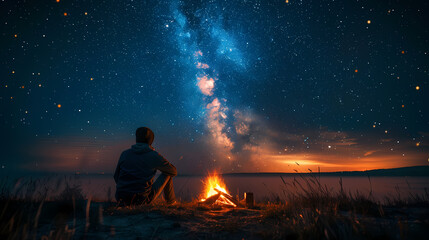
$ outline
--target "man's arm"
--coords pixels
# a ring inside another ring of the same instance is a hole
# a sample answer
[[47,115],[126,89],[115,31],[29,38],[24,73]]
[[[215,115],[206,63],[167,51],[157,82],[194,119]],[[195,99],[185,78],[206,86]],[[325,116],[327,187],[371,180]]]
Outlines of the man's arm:
[[163,174],[168,175],[172,177],[176,176],[177,174],[177,172],[176,167],[166,160],[163,156],[158,153],[157,153],[160,159],[160,164],[156,168],[162,172]]

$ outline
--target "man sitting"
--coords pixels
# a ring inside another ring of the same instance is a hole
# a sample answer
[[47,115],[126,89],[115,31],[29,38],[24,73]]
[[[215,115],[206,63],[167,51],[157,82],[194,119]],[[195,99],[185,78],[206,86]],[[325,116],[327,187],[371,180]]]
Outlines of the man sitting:
[[[149,128],[141,127],[136,130],[136,144],[129,149],[122,152],[118,162],[114,176],[116,184],[116,199],[120,205],[131,205],[148,204],[154,201],[163,190],[165,199],[168,205],[175,203],[175,195],[173,185],[172,177],[176,176],[177,172],[176,168],[157,152],[154,149],[151,145],[154,139],[154,133]],[[161,175],[153,182],[157,170],[161,171]]]

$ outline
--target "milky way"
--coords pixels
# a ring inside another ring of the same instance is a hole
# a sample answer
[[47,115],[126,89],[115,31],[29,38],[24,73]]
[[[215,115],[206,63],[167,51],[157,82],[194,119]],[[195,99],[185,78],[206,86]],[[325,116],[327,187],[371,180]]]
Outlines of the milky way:
[[196,173],[216,169],[223,172],[284,171],[315,169],[321,167],[322,171],[359,170],[428,164],[429,146],[426,139],[429,132],[429,122],[427,105],[429,34],[427,26],[429,5],[426,1],[409,2],[347,1],[261,1],[257,0],[235,1],[128,1],[113,2],[60,0],[43,2],[5,1],[0,3],[1,44],[0,55],[0,116],[2,137],[0,167],[6,173],[23,173],[44,171],[112,172],[121,151],[133,144],[135,128],[148,125],[156,133],[154,147],[176,165],[181,173]]
[[[230,140],[231,131],[227,124],[227,119],[230,112],[227,99],[217,97],[219,90],[216,83],[221,81],[215,67],[218,64],[228,64],[237,65],[243,68],[243,62],[240,50],[236,48],[234,40],[222,26],[222,14],[213,19],[213,16],[205,16],[208,14],[198,14],[198,18],[199,24],[191,29],[186,18],[178,9],[178,4],[173,4],[172,10],[174,18],[172,23],[176,23],[176,37],[179,49],[183,57],[191,67],[190,68],[195,70],[195,79],[191,78],[191,82],[195,82],[203,96],[204,111],[205,124],[215,144],[228,151],[234,148],[234,143]],[[200,43],[210,42],[214,46],[210,48]],[[204,54],[201,49],[205,49]],[[220,62],[216,64],[216,59]]]

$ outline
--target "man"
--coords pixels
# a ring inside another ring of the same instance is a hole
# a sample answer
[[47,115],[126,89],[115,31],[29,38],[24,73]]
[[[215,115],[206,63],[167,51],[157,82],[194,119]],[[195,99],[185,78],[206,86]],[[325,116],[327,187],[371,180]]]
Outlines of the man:
[[[154,150],[151,145],[154,139],[154,133],[148,127],[141,127],[136,130],[136,144],[132,145],[131,149],[125,150],[120,156],[114,176],[116,184],[116,192],[115,196],[119,204],[131,205],[148,204],[157,198],[162,191],[164,191],[164,197],[168,205],[175,203],[175,196],[172,178],[177,175],[177,169],[162,156]],[[162,173],[153,184],[153,179],[158,169]]]

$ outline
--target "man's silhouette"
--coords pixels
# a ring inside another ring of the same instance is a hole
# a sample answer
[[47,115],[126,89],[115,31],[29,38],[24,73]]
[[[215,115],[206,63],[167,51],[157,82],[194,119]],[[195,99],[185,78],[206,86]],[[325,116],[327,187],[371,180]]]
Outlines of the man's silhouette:
[[[177,169],[162,156],[154,150],[151,145],[154,139],[154,133],[149,128],[141,127],[136,130],[136,144],[132,145],[131,149],[125,150],[120,156],[114,176],[116,184],[116,192],[115,196],[118,202],[126,205],[137,204],[148,204],[157,198],[162,191],[164,191],[164,197],[167,203],[171,204],[175,202],[175,197],[172,178],[177,175]],[[158,169],[162,173],[153,184],[153,179]]]

